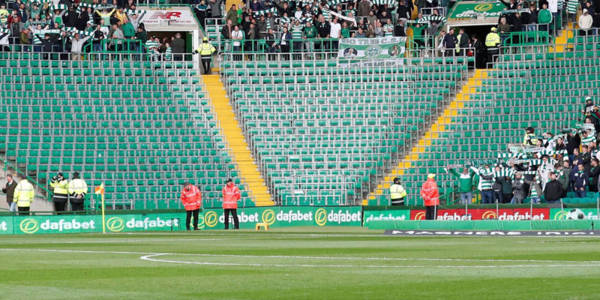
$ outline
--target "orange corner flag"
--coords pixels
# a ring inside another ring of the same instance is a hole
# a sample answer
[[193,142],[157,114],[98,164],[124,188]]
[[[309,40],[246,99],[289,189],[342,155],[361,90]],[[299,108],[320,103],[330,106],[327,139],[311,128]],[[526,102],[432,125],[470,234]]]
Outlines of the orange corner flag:
[[103,182],[100,186],[95,187],[95,194],[99,194],[104,195],[104,191],[105,191]]

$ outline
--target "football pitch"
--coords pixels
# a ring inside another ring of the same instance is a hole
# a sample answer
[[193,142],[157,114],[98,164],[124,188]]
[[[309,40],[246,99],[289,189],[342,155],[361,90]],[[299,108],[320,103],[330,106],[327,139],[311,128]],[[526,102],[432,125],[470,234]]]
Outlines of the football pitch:
[[406,237],[384,236],[382,231],[332,228],[273,229],[267,232],[239,231],[211,231],[163,233],[34,235],[2,237],[0,248],[0,298],[5,299],[442,299],[597,299],[600,291],[600,239],[593,237]]

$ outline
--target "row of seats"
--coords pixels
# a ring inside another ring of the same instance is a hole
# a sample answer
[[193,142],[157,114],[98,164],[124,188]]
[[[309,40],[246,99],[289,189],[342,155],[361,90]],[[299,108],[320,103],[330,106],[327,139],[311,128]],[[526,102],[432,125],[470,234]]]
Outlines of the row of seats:
[[335,60],[278,62],[254,61],[235,62],[225,60],[224,67],[225,83],[250,144],[277,202],[284,205],[325,205],[356,204],[370,189],[370,184],[374,177],[389,168],[401,149],[409,148],[412,137],[426,124],[432,121],[432,117],[465,76],[467,65],[458,63],[444,65],[426,64],[376,68],[348,67]]
[[60,172],[68,174],[78,170],[91,188],[105,182],[107,206],[114,208],[152,209],[159,208],[182,208],[179,197],[183,183],[188,182],[198,184],[203,194],[205,208],[221,206],[221,189],[227,178],[234,178],[242,190],[243,198],[240,203],[247,206],[253,205],[228,152],[200,81],[189,62],[160,63],[136,61],[114,61],[109,56],[107,61],[66,61],[46,60],[32,53],[0,53],[0,70],[2,85],[0,97],[0,151],[7,159],[32,176],[43,186],[47,186],[51,177]]
[[[450,165],[461,165],[491,163],[496,163],[498,153],[508,152],[507,145],[521,143],[525,128],[530,126],[536,128],[538,135],[545,131],[559,133],[562,129],[574,127],[580,119],[585,96],[593,96],[598,94],[597,87],[600,83],[600,64],[599,51],[592,56],[575,53],[570,55],[544,54],[509,54],[500,56],[494,70],[486,70],[487,78],[483,78],[481,86],[468,95],[471,101],[466,101],[456,116],[451,116],[452,122],[444,128],[445,132],[437,132],[440,138],[424,148],[417,161],[413,162],[401,178],[408,191],[410,203],[420,203],[419,190],[428,173],[436,173],[438,184],[443,192],[452,190],[456,179],[446,172],[445,168]],[[373,205],[390,203],[387,189],[381,194],[370,200],[369,204]]]

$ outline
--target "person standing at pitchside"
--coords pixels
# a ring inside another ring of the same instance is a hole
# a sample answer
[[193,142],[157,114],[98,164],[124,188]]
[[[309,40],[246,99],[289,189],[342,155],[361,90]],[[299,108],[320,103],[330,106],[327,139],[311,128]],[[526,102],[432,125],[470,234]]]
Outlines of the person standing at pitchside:
[[427,177],[427,181],[423,185],[420,194],[424,201],[424,205],[426,206],[426,220],[435,220],[437,216],[437,207],[439,204],[439,192],[438,187],[435,181],[435,174],[430,174]]
[[234,183],[232,179],[228,179],[226,182],[226,186],[222,189],[223,197],[224,223],[224,228],[225,230],[229,229],[229,215],[231,214],[233,218],[234,224],[234,229],[239,229],[239,222],[237,212],[237,201],[241,198],[241,194],[239,189]]

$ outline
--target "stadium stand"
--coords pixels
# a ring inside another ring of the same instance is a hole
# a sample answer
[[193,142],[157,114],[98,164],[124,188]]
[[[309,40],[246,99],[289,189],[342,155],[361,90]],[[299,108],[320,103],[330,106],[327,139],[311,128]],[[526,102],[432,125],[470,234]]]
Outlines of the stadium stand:
[[335,60],[265,61],[252,61],[240,62],[226,59],[222,66],[227,87],[251,145],[278,203],[284,205],[345,205],[358,203],[369,192],[371,183],[387,169],[403,150],[408,148],[413,141],[445,105],[465,77],[468,69],[467,60],[460,58],[451,58],[436,65],[433,59],[406,59],[403,68],[393,64],[379,67],[349,66]]
[[[546,47],[535,48],[540,53],[503,54],[493,69],[477,72],[472,86],[464,90],[458,97],[460,105],[450,108],[444,117],[447,118],[442,131],[434,127],[434,133],[438,138],[427,139],[422,147],[414,149],[416,156],[401,163],[398,168],[391,173],[391,177],[401,175],[405,182],[419,183],[427,173],[437,173],[443,186],[448,190],[452,189],[452,177],[443,169],[453,165],[480,165],[484,162],[495,164],[499,153],[507,152],[507,144],[518,144],[522,142],[524,129],[531,126],[538,129],[538,133],[551,132],[559,135],[567,128],[574,128],[581,120],[581,108],[586,96],[597,97],[598,53],[595,37],[585,38],[579,37],[572,52],[548,52]],[[387,203],[386,188],[382,185],[368,201],[373,204]],[[414,189],[409,191],[415,201],[419,203],[418,191]],[[409,167],[405,168],[407,161],[411,161]]]
[[[91,186],[105,182],[108,204],[114,208],[179,208],[178,195],[184,180],[199,184],[204,195],[205,207],[219,206],[220,189],[227,178],[232,177],[240,184],[237,170],[229,155],[200,80],[191,62],[161,62],[117,60],[109,61],[64,61],[43,59],[39,53],[10,52],[0,54],[0,71],[2,78],[0,125],[3,152],[9,161],[14,161],[44,186],[56,172],[70,173],[78,170]],[[244,206],[254,205],[243,190]]]

